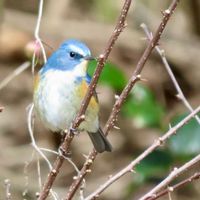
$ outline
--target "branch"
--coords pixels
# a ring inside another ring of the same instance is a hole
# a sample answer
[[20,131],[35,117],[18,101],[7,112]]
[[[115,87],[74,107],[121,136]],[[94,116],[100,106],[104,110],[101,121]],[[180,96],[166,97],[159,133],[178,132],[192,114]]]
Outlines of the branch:
[[[154,36],[150,42],[149,43],[143,54],[138,62],[138,63],[135,70],[132,75],[128,83],[117,100],[116,101],[109,118],[104,128],[104,133],[107,135],[111,129],[114,125],[117,119],[117,116],[120,110],[122,105],[133,87],[137,81],[138,80],[140,79],[140,74],[143,68],[153,49],[157,44],[166,25],[168,21],[176,7],[178,1],[173,1],[173,2],[170,6],[164,13],[162,21],[159,26]],[[84,164],[81,170],[81,172],[71,185],[68,192],[66,199],[70,199],[73,196],[80,185],[82,181],[88,172],[88,171],[92,165],[97,155],[97,153],[94,149],[93,151],[89,153],[89,155]]]
[[40,0],[39,9],[38,15],[37,22],[34,35],[36,39],[36,41],[40,46],[41,48],[44,61],[45,64],[47,60],[45,50],[39,35],[39,33],[41,21],[42,16],[43,12],[43,0]]
[[[162,49],[157,45],[155,48],[158,53],[159,54],[166,69],[175,87],[177,91],[177,95],[176,95],[183,103],[187,109],[191,112],[193,111],[193,108],[192,107],[185,97],[175,77],[167,60],[163,49]],[[145,32],[147,36],[148,40],[151,40],[152,39],[152,35],[151,32],[150,32],[145,24],[142,24],[141,26]],[[196,115],[195,117],[198,123],[200,124],[200,118]]]
[[4,199],[8,200],[11,200],[12,199],[10,190],[11,184],[9,179],[5,179],[7,180],[4,180],[4,182],[6,189],[6,198]]
[[18,67],[6,77],[0,82],[0,90],[4,88],[6,85],[7,87],[7,84],[11,81],[17,76],[27,69],[29,66],[30,68],[30,63],[31,62],[27,61],[25,62]]
[[200,106],[193,111],[195,112],[193,112],[186,117],[180,122],[175,126],[173,127],[166,133],[161,137],[156,140],[153,144],[140,155],[134,160],[129,164],[126,166],[116,174],[111,177],[113,178],[111,178],[102,185],[94,192],[86,198],[84,199],[86,200],[90,200],[95,198],[98,196],[107,188],[113,183],[123,176],[129,172],[132,172],[134,167],[138,164],[146,157],[156,149],[162,145],[163,145],[163,143],[173,135],[175,135],[178,129],[179,129],[183,126],[190,120],[199,112],[200,112]]
[[196,173],[188,178],[172,186],[166,187],[168,188],[164,190],[154,195],[156,196],[148,198],[148,200],[155,200],[165,195],[170,192],[173,192],[174,190],[184,186],[185,185],[186,185],[192,182],[193,181],[199,180],[200,178],[200,172]]
[[189,169],[193,166],[199,162],[200,162],[200,154],[198,155],[188,162],[183,165],[179,168],[174,168],[174,170],[170,173],[168,177],[166,178],[159,184],[155,187],[149,192],[139,199],[140,200],[147,200],[151,197],[157,196],[156,195],[156,193],[160,191],[162,188],[167,187],[167,186],[170,182],[176,178],[185,171]]
[[59,155],[56,159],[53,165],[53,169],[50,172],[45,183],[40,195],[39,200],[43,200],[46,199],[56,177],[59,172],[59,170],[62,165],[64,160],[64,156],[65,156],[69,155],[70,151],[70,145],[74,137],[72,130],[76,129],[80,124],[83,120],[84,122],[85,115],[84,115],[91,98],[94,93],[95,88],[97,84],[99,77],[106,61],[118,37],[125,27],[125,20],[132,0],[126,0],[125,2],[116,26],[109,40],[105,49],[101,55],[99,57],[99,61],[95,72],[93,76],[86,95],[83,100],[79,111],[76,118],[72,123],[71,130],[67,131],[65,139],[60,148],[63,155]]

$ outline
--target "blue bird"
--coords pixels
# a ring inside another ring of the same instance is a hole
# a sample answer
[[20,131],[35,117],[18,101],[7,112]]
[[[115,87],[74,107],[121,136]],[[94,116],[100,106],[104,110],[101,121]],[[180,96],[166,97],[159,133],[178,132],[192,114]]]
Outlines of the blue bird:
[[[83,42],[72,39],[64,42],[49,58],[46,64],[41,69],[35,77],[34,84],[34,105],[36,112],[46,127],[55,132],[62,131],[70,128],[71,124],[78,112],[89,85],[91,78],[87,73],[88,62],[92,57],[89,49]],[[99,125],[99,106],[96,94],[95,93],[92,97],[85,114],[85,121],[81,123],[77,130],[81,131],[83,130],[87,131],[97,152],[111,151],[112,147],[104,135]]]

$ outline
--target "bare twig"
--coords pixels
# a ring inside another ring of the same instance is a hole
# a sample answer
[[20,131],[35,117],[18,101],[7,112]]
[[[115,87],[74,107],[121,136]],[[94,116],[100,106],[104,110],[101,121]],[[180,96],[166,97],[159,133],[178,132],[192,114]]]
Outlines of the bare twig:
[[34,35],[36,39],[36,42],[39,44],[42,51],[43,58],[45,63],[46,63],[47,59],[44,47],[40,38],[39,33],[41,21],[43,12],[43,0],[40,0],[39,9],[38,15],[37,22]]
[[[175,9],[177,5],[177,1],[173,1],[173,2],[170,6],[164,13],[162,21],[157,30],[154,36],[148,45],[140,59],[132,76],[127,85],[124,89],[121,94],[116,101],[109,118],[104,129],[104,133],[107,135],[113,126],[117,119],[117,116],[120,110],[123,103],[127,97],[134,85],[135,85],[136,81],[140,79],[140,74],[143,68],[153,49],[157,44],[165,27],[167,23],[167,22]],[[97,153],[94,149],[89,155],[84,164],[78,177],[71,185],[68,192],[67,197],[66,199],[70,199],[78,188],[82,180],[86,175],[88,170],[92,165],[94,160],[95,160]]]
[[28,112],[27,122],[28,124],[28,129],[31,140],[32,145],[36,151],[36,153],[37,151],[42,158],[43,156],[43,158],[46,162],[49,168],[50,171],[52,168],[52,166],[49,160],[48,159],[37,145],[35,141],[34,134],[33,135],[32,121],[33,117],[32,117],[34,106],[34,104],[31,104]]
[[188,162],[183,165],[179,168],[174,168],[174,170],[170,173],[168,177],[166,178],[159,184],[155,187],[149,192],[139,199],[140,200],[146,200],[150,198],[148,197],[154,197],[155,194],[155,197],[157,192],[158,192],[165,187],[167,187],[168,184],[177,177],[184,172],[189,169],[196,164],[200,162],[200,154],[198,155]]
[[154,195],[156,196],[148,198],[148,200],[154,200],[158,199],[163,196],[167,194],[169,192],[173,192],[173,191],[182,187],[192,182],[200,179],[200,172],[198,172],[188,178],[172,186],[167,187],[167,188],[160,192]]
[[[85,115],[84,115],[91,98],[94,93],[95,88],[97,84],[100,74],[109,55],[118,37],[123,30],[126,24],[125,25],[125,21],[131,2],[131,0],[125,0],[125,2],[120,16],[117,22],[117,24],[108,42],[106,47],[103,52],[99,57],[99,61],[97,67],[90,84],[86,95],[82,102],[81,107],[78,113],[76,118],[73,122],[71,128],[75,129],[79,126],[82,121],[84,121]],[[62,142],[61,148],[63,155],[61,155],[57,157],[54,163],[53,168],[49,174],[45,183],[42,191],[40,195],[39,200],[45,200],[49,193],[49,191],[56,177],[59,172],[59,170],[63,163],[64,159],[63,154],[64,156],[69,154],[70,150],[70,145],[72,141],[74,136],[73,132],[69,130],[67,133],[63,143]]]
[[129,172],[132,172],[134,167],[138,164],[146,157],[156,149],[159,147],[168,139],[173,135],[175,135],[178,129],[179,129],[183,126],[190,120],[199,112],[200,112],[200,106],[194,110],[195,111],[191,113],[175,126],[171,128],[170,129],[170,130],[161,137],[156,140],[153,144],[140,155],[134,160],[129,164],[117,173],[114,175],[107,181],[102,185],[94,192],[85,199],[85,200],[89,200],[93,199],[97,197],[107,188],[113,183],[123,176]]
[[[166,69],[175,87],[177,91],[177,95],[176,95],[183,103],[190,112],[194,111],[193,110],[192,106],[190,104],[185,97],[175,77],[167,60],[163,49],[162,49],[157,45],[155,48],[158,53],[159,54]],[[147,24],[141,24],[141,26],[145,32],[148,38],[148,40],[151,40],[152,39],[152,35],[150,31],[148,29],[146,25]],[[196,115],[195,117],[198,123],[200,124],[200,118]]]
[[11,81],[17,76],[27,69],[29,66],[30,68],[30,62],[28,61],[26,62],[25,62],[18,67],[12,72],[11,73],[11,74],[6,77],[0,82],[0,90],[2,89]]
[[7,179],[4,181],[6,188],[6,198],[4,199],[9,200],[13,199],[11,197],[10,188],[11,186],[10,181],[11,180]]

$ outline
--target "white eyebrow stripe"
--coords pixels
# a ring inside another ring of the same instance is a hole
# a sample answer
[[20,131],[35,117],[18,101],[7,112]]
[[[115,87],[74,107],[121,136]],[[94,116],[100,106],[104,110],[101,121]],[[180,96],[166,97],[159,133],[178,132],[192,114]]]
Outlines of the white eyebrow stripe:
[[79,54],[84,56],[85,54],[85,52],[80,48],[74,45],[69,45],[70,49],[73,49],[71,50]]

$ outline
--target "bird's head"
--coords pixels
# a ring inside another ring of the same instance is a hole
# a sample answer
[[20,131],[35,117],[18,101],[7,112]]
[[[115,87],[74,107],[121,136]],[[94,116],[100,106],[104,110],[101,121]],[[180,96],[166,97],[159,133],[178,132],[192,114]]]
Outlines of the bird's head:
[[83,43],[77,40],[71,39],[62,43],[58,50],[53,53],[48,60],[43,69],[43,72],[50,69],[61,70],[65,71],[69,70],[73,70],[75,67],[80,66],[80,68],[82,67],[86,67],[87,63],[88,60],[92,60],[91,53],[88,47]]

